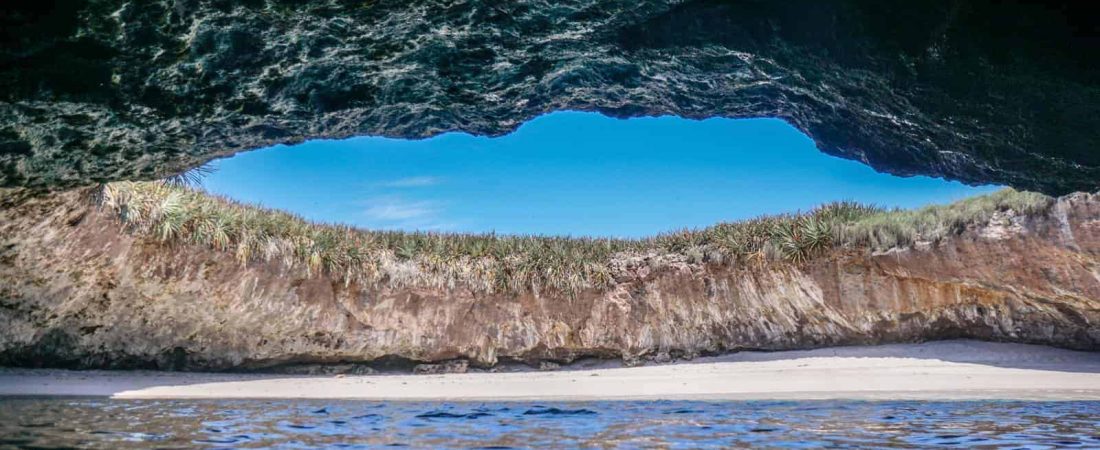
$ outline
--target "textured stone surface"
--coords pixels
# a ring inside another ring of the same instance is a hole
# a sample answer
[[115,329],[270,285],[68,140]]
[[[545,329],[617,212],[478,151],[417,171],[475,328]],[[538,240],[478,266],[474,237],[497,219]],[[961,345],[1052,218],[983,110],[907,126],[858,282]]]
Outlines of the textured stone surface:
[[944,176],[969,182],[995,182],[1054,194],[1100,188],[1100,85],[1097,74],[1098,26],[1087,2],[808,0],[566,1],[358,0],[293,1],[277,0],[9,0],[0,5],[0,186],[65,187],[103,180],[147,179],[175,173],[213,157],[277,143],[368,134],[418,138],[454,129],[483,134],[503,134],[535,115],[562,109],[594,110],[617,116],[676,114],[688,117],[781,117],[811,135],[824,152],[858,160],[890,173]]
[[803,267],[737,267],[683,263],[648,272],[646,264],[626,264],[613,289],[570,296],[484,296],[460,289],[441,291],[361,286],[286,271],[279,262],[241,266],[232,255],[184,245],[169,247],[124,233],[115,218],[91,205],[87,189],[3,204],[0,218],[0,365],[182,369],[253,369],[295,364],[375,364],[384,366],[444,363],[421,370],[487,366],[509,361],[566,363],[582,357],[621,358],[628,363],[649,359],[661,361],[741,349],[787,349],[960,338],[1047,344],[1076,349],[1100,350],[1100,195],[1077,194],[1061,198],[1047,216],[1028,218],[1005,213],[952,239],[872,255],[863,250],[840,250]]

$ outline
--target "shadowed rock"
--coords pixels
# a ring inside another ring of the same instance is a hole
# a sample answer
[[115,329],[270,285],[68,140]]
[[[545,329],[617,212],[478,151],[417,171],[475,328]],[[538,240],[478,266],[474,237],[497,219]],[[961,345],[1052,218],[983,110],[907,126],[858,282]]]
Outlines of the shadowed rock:
[[781,117],[809,134],[823,151],[901,175],[926,174],[975,183],[993,182],[1056,194],[1100,188],[1100,88],[1094,56],[1099,52],[1095,18],[1084,2],[1018,2],[968,1],[884,2],[867,0],[795,1],[632,1],[576,0],[552,2],[446,1],[399,0],[290,2],[277,0],[43,1],[12,0],[0,5],[0,186],[65,187],[106,180],[148,179],[176,173],[213,158],[277,143],[368,134],[416,138],[453,130],[492,135],[506,133],[533,116],[562,109],[594,110],[618,117],[675,113],[686,117]]

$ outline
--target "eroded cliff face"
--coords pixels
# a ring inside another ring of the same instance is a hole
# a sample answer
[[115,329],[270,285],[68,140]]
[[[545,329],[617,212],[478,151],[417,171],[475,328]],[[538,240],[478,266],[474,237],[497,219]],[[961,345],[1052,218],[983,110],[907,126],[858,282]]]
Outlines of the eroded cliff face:
[[968,182],[997,183],[1055,194],[1100,189],[1100,87],[1097,24],[1088,2],[808,0],[569,0],[565,1],[335,0],[300,2],[277,0],[9,0],[0,5],[0,186],[67,187],[108,180],[160,178],[216,157],[276,143],[357,135],[421,137],[452,130],[491,135],[507,132],[533,116],[556,110],[593,110],[616,116],[675,114],[687,117],[780,117],[808,133],[824,152],[860,161],[887,172],[941,176]]
[[584,357],[662,360],[746,349],[786,349],[959,338],[1035,343],[1087,350],[1100,350],[1100,194],[1076,194],[1060,198],[1047,216],[1027,217],[1005,212],[955,238],[877,254],[855,249],[834,252],[803,266],[738,266],[648,262],[661,255],[623,255],[615,261],[616,286],[605,292],[584,292],[578,295],[477,295],[465,290],[394,289],[350,284],[286,271],[280,263],[242,265],[230,254],[188,245],[169,246],[122,232],[116,218],[94,206],[88,189],[43,197],[8,200],[0,214],[0,365],[226,370],[268,368],[290,364],[466,361],[475,366],[490,366],[504,361],[567,362]]

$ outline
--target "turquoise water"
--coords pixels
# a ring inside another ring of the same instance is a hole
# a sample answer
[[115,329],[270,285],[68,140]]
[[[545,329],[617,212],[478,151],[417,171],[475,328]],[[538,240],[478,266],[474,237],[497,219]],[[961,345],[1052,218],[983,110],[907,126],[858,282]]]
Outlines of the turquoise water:
[[0,400],[0,447],[178,448],[183,447],[237,448],[373,448],[390,446],[420,448],[719,448],[742,446],[805,448],[834,447],[921,447],[928,446],[1057,448],[1061,447],[1100,448],[1100,402],[868,402],[846,401],[738,402],[691,402],[685,401],[542,403],[387,403],[356,401],[175,400],[171,401],[128,401],[97,399],[68,399],[4,398]]

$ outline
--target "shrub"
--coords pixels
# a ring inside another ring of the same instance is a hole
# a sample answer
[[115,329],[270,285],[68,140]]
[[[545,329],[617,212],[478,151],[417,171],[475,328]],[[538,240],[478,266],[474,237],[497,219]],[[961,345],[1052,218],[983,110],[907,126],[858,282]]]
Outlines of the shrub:
[[935,205],[913,210],[879,211],[845,223],[836,232],[838,240],[847,245],[861,245],[880,250],[909,245],[918,240],[935,241],[961,233],[970,225],[988,222],[996,212],[1010,211],[1029,216],[1046,213],[1054,203],[1053,198],[1041,194],[1004,189],[991,194],[969,198],[947,205]]
[[1042,214],[1051,207],[1052,198],[1037,194],[1007,190],[950,204],[907,211],[885,209],[851,202],[830,203],[803,214],[767,216],[695,230],[683,230],[642,239],[579,238],[544,236],[500,236],[493,234],[454,234],[361,230],[345,226],[311,223],[293,214],[234,202],[176,183],[120,182],[104,185],[99,196],[101,206],[115,213],[127,231],[171,245],[203,245],[216,251],[231,252],[241,264],[275,261],[312,276],[323,273],[345,281],[373,285],[465,288],[480,292],[558,291],[572,293],[586,289],[604,289],[613,283],[610,268],[614,258],[642,254],[680,254],[693,264],[778,263],[802,264],[838,247],[885,249],[922,240],[936,240],[961,232],[971,224],[987,221],[997,212],[1010,210],[1029,215]]

